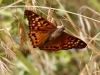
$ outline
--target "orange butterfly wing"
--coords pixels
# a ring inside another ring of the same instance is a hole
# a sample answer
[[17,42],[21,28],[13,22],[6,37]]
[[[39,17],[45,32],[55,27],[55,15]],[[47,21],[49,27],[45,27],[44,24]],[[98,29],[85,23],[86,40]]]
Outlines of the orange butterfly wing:
[[27,18],[29,22],[29,31],[30,29],[29,34],[29,36],[32,42],[32,44],[34,48],[38,46],[40,46],[38,47],[42,50],[49,50],[51,51],[62,50],[60,49],[65,50],[73,48],[81,48],[79,49],[84,48],[86,47],[86,43],[78,38],[64,32],[62,32],[62,34],[54,40],[50,41],[49,40],[50,35],[51,37],[52,32],[53,32],[57,29],[54,25],[44,18],[40,16],[34,12],[29,10],[25,10],[25,15]]
[[51,42],[48,41],[39,47],[41,50],[48,50],[53,51],[62,50],[60,49],[65,50],[73,48],[82,49],[80,48],[85,48],[87,44],[83,41],[78,38],[64,32],[60,35],[60,36],[53,41]]
[[29,30],[29,36],[32,42],[34,48],[44,43],[45,41],[56,28],[55,26],[44,18],[40,16],[34,12],[29,10],[25,10],[25,12],[24,13],[27,18],[29,22],[29,28],[30,32]]

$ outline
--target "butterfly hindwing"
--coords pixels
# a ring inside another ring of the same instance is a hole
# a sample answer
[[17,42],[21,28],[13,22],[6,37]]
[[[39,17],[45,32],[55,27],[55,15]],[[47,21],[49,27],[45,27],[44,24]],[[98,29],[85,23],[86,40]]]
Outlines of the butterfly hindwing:
[[78,48],[76,49],[85,48],[86,47],[86,43],[78,38],[64,32],[60,35],[60,36],[53,41],[51,42],[47,42],[38,48],[40,48],[42,50],[48,50],[52,51],[63,50],[67,50],[73,48]]
[[49,37],[50,33],[51,32],[43,31],[30,31],[29,36],[32,42],[33,47],[35,48],[41,44],[44,43],[45,40]]
[[53,51],[57,51],[62,49],[61,37],[57,38],[56,40],[49,42],[44,43],[44,44],[39,47],[41,51],[42,50]]

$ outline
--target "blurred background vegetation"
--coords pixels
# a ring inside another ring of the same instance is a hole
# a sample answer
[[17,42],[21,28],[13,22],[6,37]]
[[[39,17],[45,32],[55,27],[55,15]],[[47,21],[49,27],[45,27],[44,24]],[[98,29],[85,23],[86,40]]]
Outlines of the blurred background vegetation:
[[[99,15],[100,9],[100,0],[8,0],[0,0],[0,48],[0,75],[100,75],[99,69],[100,65],[100,57],[100,31],[100,13]],[[62,50],[54,52],[50,52],[41,50],[38,49],[40,48],[33,48],[31,44],[30,40],[28,36],[29,29],[28,28],[28,22],[24,15],[24,11],[27,7],[28,6],[38,6],[38,8],[36,7],[33,8],[36,9],[38,14],[42,15],[41,16],[45,15],[45,18],[49,16],[52,16],[56,21],[59,25],[59,19],[66,27],[66,32],[73,35],[78,37],[83,40],[87,43],[87,47],[83,49],[78,49]],[[48,12],[50,8],[54,8],[53,14],[53,16],[49,14],[48,16]],[[43,8],[46,7],[48,8]]]

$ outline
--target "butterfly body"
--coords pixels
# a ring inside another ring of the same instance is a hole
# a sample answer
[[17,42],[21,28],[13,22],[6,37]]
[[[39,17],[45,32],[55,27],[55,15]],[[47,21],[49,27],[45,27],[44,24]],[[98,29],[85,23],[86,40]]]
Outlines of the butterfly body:
[[65,29],[63,25],[61,26],[57,26],[57,29],[50,35],[49,40],[52,41],[59,37],[64,31]]
[[25,15],[27,18],[29,22],[29,31],[30,29],[29,34],[29,36],[32,42],[32,44],[34,48],[39,47],[41,51],[42,50],[56,51],[59,50],[65,50],[73,48],[77,48],[79,49],[84,48],[86,47],[86,43],[78,38],[69,34],[64,32],[65,28],[62,24],[62,26],[57,26],[57,27],[55,26],[50,22],[43,17],[39,16],[38,14],[34,12],[29,10],[25,10]]

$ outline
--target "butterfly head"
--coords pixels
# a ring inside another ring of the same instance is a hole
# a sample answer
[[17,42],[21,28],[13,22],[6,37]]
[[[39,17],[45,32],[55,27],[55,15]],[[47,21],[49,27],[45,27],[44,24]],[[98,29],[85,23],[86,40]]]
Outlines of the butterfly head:
[[63,25],[59,26],[57,26],[57,29],[60,29],[65,30],[65,26]]
[[54,40],[58,37],[64,32],[65,28],[65,26],[63,25],[59,26],[57,26],[57,28],[51,35],[49,39],[50,41],[53,40]]

